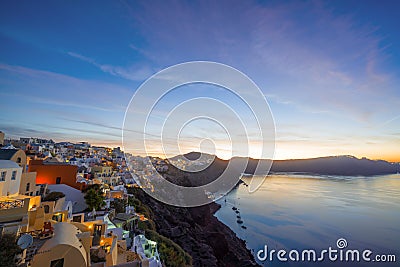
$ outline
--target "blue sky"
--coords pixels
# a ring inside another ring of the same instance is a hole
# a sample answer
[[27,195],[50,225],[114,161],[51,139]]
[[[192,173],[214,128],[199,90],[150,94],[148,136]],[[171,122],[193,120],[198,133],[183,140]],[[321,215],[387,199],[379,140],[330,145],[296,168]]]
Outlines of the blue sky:
[[[126,107],[138,86],[153,74],[169,66],[188,61],[199,60],[215,61],[230,65],[245,73],[257,83],[269,102],[276,124],[276,158],[295,158],[347,154],[400,161],[400,91],[399,87],[400,67],[400,40],[398,12],[400,5],[397,1],[157,1],[101,1],[82,3],[74,3],[47,1],[1,1],[0,6],[0,94],[2,102],[0,109],[0,129],[9,137],[32,136],[52,138],[56,140],[88,141],[94,144],[117,146],[121,144],[121,128]],[[183,94],[187,99],[197,94],[187,89]]]

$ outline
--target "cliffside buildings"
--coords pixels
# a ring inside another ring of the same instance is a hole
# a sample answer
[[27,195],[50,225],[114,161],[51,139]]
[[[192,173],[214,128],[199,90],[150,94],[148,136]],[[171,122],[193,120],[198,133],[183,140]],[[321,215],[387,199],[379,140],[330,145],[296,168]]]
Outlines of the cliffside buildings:
[[[124,184],[124,177],[129,177],[127,168],[124,164],[123,153],[119,148],[113,150],[102,147],[93,147],[85,141],[75,144],[68,142],[55,143],[51,140],[35,138],[21,138],[17,140],[4,140],[4,134],[0,131],[0,235],[13,234],[17,237],[16,241],[22,250],[21,255],[15,255],[16,265],[22,267],[62,266],[67,267],[89,266],[98,267],[114,266],[125,267],[153,266],[160,267],[161,263],[158,253],[146,253],[146,244],[152,244],[152,250],[156,249],[157,244],[143,236],[140,243],[134,244],[134,233],[140,220],[148,220],[142,215],[136,214],[133,208],[129,206],[125,212],[115,214],[115,210],[109,208],[109,203],[117,199],[126,202],[127,194]],[[94,212],[86,210],[84,194],[80,191],[90,184],[101,184],[108,204],[108,209]],[[57,197],[49,198],[51,192],[57,192]]]

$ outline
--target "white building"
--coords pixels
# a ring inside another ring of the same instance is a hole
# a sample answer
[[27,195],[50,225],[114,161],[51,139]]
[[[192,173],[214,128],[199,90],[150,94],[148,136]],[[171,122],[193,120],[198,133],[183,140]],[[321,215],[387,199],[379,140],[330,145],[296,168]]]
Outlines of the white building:
[[7,196],[18,195],[19,193],[19,189],[21,180],[22,168],[16,163],[10,160],[0,160],[0,196]]

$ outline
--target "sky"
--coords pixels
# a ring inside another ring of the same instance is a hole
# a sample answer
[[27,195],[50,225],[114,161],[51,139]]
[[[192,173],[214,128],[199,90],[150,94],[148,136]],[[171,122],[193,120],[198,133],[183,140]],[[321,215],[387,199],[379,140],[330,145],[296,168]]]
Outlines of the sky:
[[[400,5],[399,1],[89,1],[85,2],[55,1],[0,1],[0,130],[6,133],[6,138],[25,137],[38,137],[51,138],[57,141],[88,141],[94,145],[121,146],[121,135],[125,112],[133,95],[144,81],[164,68],[190,61],[214,61],[231,66],[244,73],[256,83],[267,100],[275,122],[275,159],[304,158],[333,155],[349,155],[400,162],[400,37],[398,12]],[[160,114],[168,114],[168,109],[196,96],[205,96],[223,100],[241,113],[242,108],[226,93],[209,85],[185,86],[180,92],[165,98],[156,111]],[[217,156],[228,157],[229,145],[222,136],[223,128],[203,121],[188,128],[181,143],[182,151],[192,151],[199,144],[193,141],[216,137]],[[256,156],[250,147],[248,156]],[[156,145],[151,152],[158,154]]]

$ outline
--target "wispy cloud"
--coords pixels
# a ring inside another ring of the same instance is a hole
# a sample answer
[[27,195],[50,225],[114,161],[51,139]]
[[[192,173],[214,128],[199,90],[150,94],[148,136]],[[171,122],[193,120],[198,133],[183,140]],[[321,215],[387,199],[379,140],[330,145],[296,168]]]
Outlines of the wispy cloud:
[[138,64],[127,67],[116,66],[105,64],[101,64],[97,62],[93,59],[79,54],[74,52],[68,52],[67,54],[73,57],[91,64],[95,66],[104,72],[109,74],[129,80],[136,81],[143,81],[150,77],[154,72],[151,68],[144,64]]
[[382,123],[377,125],[376,127],[378,128],[383,127],[395,121],[400,119],[400,115],[398,115],[396,116],[391,118],[387,120]]
[[[372,121],[377,110],[387,110],[387,103],[378,100],[385,99],[393,104],[399,101],[398,97],[389,97],[398,79],[384,68],[387,51],[382,45],[384,38],[377,27],[359,23],[354,13],[339,14],[325,3],[320,1],[281,3],[236,2],[234,6],[227,2],[221,1],[215,2],[204,1],[195,3],[178,2],[170,3],[157,2],[159,8],[153,9],[154,4],[141,3],[133,7],[126,3],[126,8],[135,24],[140,26],[147,47],[133,47],[143,54],[151,54],[158,59],[158,63],[164,65],[170,64],[172,55],[175,61],[183,59],[207,59],[221,61],[238,67],[256,81],[266,94],[279,95],[281,104],[294,106],[307,113],[324,112],[343,116],[347,119],[365,122]],[[220,12],[228,7],[230,12]],[[182,40],[190,40],[190,46]]]
[[112,130],[117,130],[121,131],[123,127],[111,126],[104,123],[101,123],[92,121],[88,121],[77,119],[73,119],[65,118],[63,119],[69,121],[73,122],[77,122],[83,124],[91,125],[92,126],[96,126]]
[[[105,125],[118,122],[122,125],[124,113],[129,100],[134,90],[119,85],[98,81],[78,79],[67,75],[46,71],[4,64],[0,64],[0,82],[2,98],[10,100],[2,104],[2,112],[7,115],[7,119],[2,117],[2,130],[14,136],[36,135],[60,140],[73,139],[90,139],[99,142],[106,140],[120,141],[121,135],[120,128],[113,129],[91,125],[84,125],[77,120],[98,121]],[[16,102],[20,107],[14,112],[6,114],[6,109],[11,108]],[[69,123],[61,118],[70,118]],[[37,132],[28,130],[37,128]]]
[[84,109],[93,109],[103,111],[124,111],[128,100],[134,91],[119,85],[93,80],[85,80],[58,73],[28,68],[20,66],[10,65],[0,63],[0,81],[3,89],[2,93],[11,96],[20,96],[23,100],[40,103],[74,107]]

